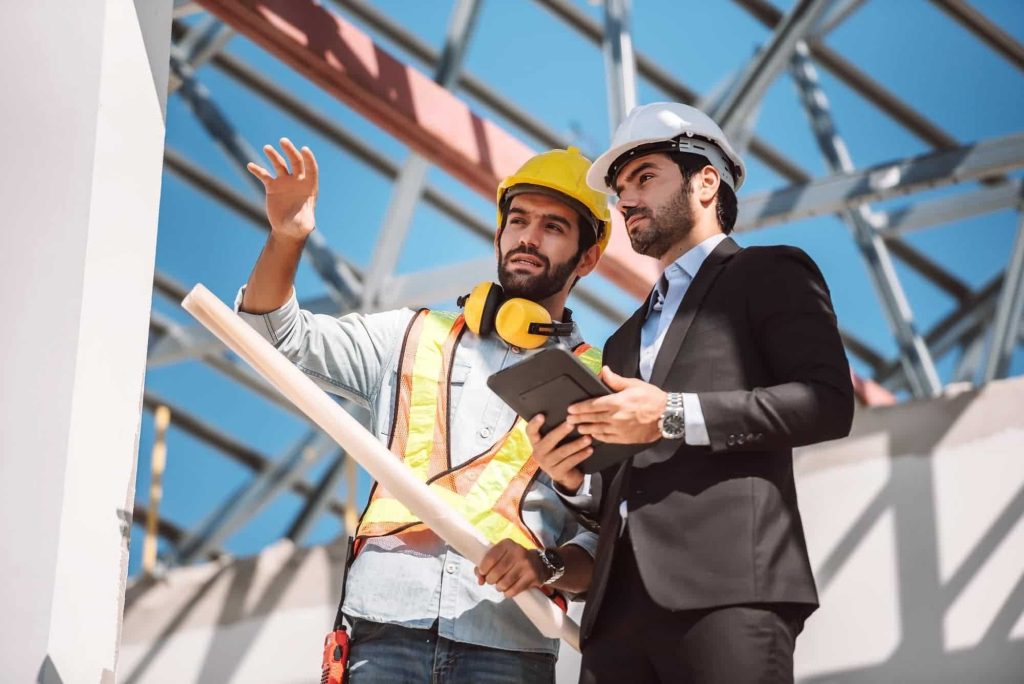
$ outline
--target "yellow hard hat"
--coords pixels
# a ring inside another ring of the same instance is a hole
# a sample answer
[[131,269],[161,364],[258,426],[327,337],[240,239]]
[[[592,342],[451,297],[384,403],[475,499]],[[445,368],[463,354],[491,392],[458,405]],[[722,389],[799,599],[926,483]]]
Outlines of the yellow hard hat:
[[586,178],[591,162],[581,154],[578,148],[570,146],[566,149],[554,149],[536,155],[528,160],[513,174],[503,180],[497,189],[497,225],[496,242],[500,237],[508,201],[516,194],[535,192],[548,195],[570,206],[594,227],[597,244],[602,255],[607,246],[611,232],[611,219],[606,196],[587,185]]

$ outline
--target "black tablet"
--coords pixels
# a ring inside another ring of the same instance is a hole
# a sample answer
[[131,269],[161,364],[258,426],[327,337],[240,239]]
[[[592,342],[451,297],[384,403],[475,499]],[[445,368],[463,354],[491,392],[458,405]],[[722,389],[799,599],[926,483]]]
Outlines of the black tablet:
[[[563,348],[552,347],[536,353],[523,361],[490,376],[487,385],[522,417],[527,420],[540,413],[547,417],[539,432],[545,434],[566,420],[568,406],[587,399],[606,395],[612,393],[597,377],[572,354]],[[595,453],[581,464],[583,472],[594,472],[629,457],[615,445],[606,445],[594,440]],[[575,430],[561,442],[572,441],[580,436]]]

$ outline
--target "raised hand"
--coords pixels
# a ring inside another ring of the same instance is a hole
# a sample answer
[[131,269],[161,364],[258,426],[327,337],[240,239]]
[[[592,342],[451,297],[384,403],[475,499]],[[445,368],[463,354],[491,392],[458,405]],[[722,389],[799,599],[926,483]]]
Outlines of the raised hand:
[[271,145],[266,145],[263,149],[273,168],[276,177],[268,170],[251,161],[246,169],[262,182],[266,190],[266,212],[274,236],[304,241],[315,228],[315,208],[318,191],[318,167],[312,151],[305,146],[298,150],[288,138],[281,138],[280,145],[291,166],[291,172],[284,157]]

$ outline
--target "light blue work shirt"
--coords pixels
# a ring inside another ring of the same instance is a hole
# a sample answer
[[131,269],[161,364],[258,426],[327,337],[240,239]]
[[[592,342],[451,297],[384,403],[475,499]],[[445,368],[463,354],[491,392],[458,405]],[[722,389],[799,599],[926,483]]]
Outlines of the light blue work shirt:
[[[472,564],[430,532],[406,533],[368,540],[350,569],[344,611],[351,616],[414,628],[428,628],[437,620],[439,635],[452,640],[500,649],[557,653],[558,641],[543,637],[515,604],[490,585],[479,586]],[[256,330],[324,390],[347,398],[370,409],[373,432],[386,445],[391,428],[399,359],[405,332],[415,312],[409,309],[335,317],[302,311],[293,295],[280,309],[263,315],[238,313]],[[496,336],[481,337],[467,330],[457,347],[451,371],[451,460],[454,467],[490,449],[511,427],[517,416],[514,411],[485,385],[489,375],[525,359],[524,352],[509,345]],[[594,556],[598,537],[580,527],[572,512],[555,492],[551,481],[541,470],[523,498],[522,519],[546,548],[574,543]],[[575,325],[571,335],[560,340],[571,349],[583,341]],[[245,288],[241,289],[234,305],[237,312]]]

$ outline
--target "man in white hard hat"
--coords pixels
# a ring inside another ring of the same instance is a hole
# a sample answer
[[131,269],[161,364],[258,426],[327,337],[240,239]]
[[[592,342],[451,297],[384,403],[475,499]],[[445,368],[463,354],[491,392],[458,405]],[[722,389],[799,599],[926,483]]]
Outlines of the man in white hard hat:
[[[668,102],[636,107],[614,134],[612,147],[595,161],[586,178],[591,187],[615,196],[634,249],[659,260],[665,272],[648,298],[606,344],[602,378],[616,393],[571,406],[568,421],[542,439],[531,423],[534,456],[564,491],[578,491],[584,478],[577,465],[588,457],[591,441],[635,445],[627,459],[594,475],[590,496],[575,497],[600,519],[601,533],[583,626],[582,682],[791,682],[794,641],[818,601],[797,503],[792,464],[792,448],[848,435],[854,409],[849,369],[826,284],[811,258],[792,246],[741,248],[729,237],[737,215],[736,194],[746,175],[743,163],[715,122],[693,107]],[[584,436],[565,446],[555,446],[575,426]]]

